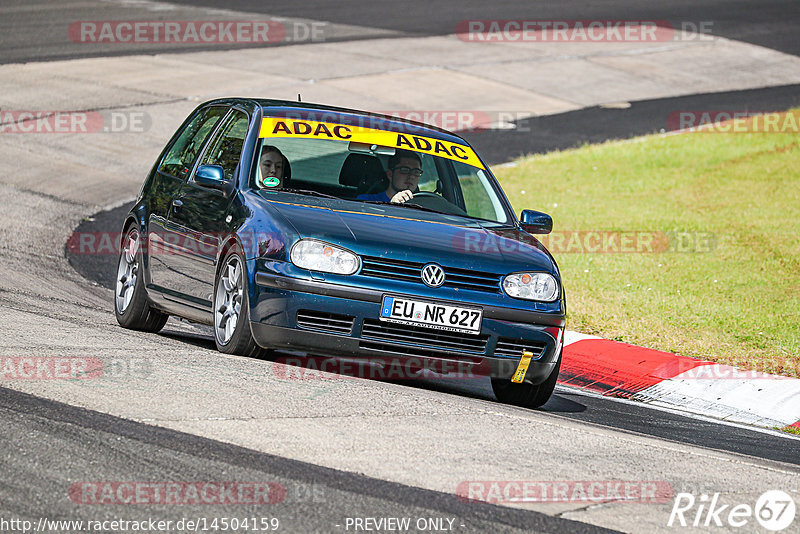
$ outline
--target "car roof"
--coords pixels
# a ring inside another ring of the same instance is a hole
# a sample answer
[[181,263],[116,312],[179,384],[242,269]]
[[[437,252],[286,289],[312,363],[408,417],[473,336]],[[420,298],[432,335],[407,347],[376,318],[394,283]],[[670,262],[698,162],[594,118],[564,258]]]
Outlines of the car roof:
[[419,135],[470,146],[463,138],[456,134],[438,127],[393,116],[353,109],[311,103],[271,99],[243,98],[223,98],[208,102],[205,104],[224,104],[229,105],[242,104],[249,108],[254,107],[261,107],[263,117],[288,117],[303,120],[312,120],[373,128],[383,130]]

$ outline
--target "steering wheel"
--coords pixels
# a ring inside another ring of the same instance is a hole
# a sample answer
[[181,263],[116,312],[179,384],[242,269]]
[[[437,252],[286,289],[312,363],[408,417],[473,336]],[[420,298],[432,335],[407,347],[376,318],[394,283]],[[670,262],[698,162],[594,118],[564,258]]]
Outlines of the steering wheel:
[[412,199],[407,202],[414,203],[446,214],[466,216],[467,214],[464,210],[457,206],[438,194],[428,191],[419,191],[413,195]]
[[431,198],[429,197],[438,198],[442,198],[441,196],[433,192],[425,191],[419,191],[413,194],[413,198],[426,197]]

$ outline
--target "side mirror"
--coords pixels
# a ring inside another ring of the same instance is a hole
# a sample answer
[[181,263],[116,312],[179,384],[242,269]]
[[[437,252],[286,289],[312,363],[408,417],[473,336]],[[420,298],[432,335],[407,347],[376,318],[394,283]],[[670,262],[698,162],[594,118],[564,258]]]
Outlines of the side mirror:
[[221,166],[217,165],[200,165],[197,170],[194,177],[194,182],[198,185],[220,191],[227,197],[232,193],[234,187],[232,182],[228,181],[223,178],[223,170]]
[[527,232],[533,234],[549,234],[552,230],[553,224],[551,216],[544,213],[532,210],[522,210],[520,218],[520,222],[523,229]]

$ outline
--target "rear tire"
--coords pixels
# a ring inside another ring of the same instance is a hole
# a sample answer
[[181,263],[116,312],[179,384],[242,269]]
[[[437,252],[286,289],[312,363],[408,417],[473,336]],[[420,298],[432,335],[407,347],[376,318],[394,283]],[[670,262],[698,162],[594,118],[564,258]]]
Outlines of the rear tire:
[[507,404],[529,408],[538,408],[545,404],[551,397],[555,387],[559,374],[562,359],[561,352],[555,366],[551,373],[543,383],[536,385],[525,383],[518,384],[513,382],[509,379],[493,378],[491,380],[493,391],[498,401]]
[[267,351],[256,344],[251,332],[249,314],[248,283],[244,258],[235,245],[229,250],[224,259],[215,280],[213,309],[214,313],[214,337],[217,348],[221,353],[249,356],[263,357]]
[[142,264],[142,255],[139,231],[135,225],[131,225],[128,229],[123,240],[118,267],[115,296],[115,315],[120,325],[125,328],[153,333],[160,331],[168,319],[169,315],[154,309],[150,304],[145,293]]

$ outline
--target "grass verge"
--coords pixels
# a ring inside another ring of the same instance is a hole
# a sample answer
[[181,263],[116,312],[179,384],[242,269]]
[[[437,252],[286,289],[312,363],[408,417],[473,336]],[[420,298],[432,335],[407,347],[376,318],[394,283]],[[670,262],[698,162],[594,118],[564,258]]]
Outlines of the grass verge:
[[553,215],[555,232],[545,239],[560,266],[568,301],[568,329],[748,369],[800,377],[800,136],[796,133],[728,133],[699,131],[669,135],[656,135],[528,157],[494,170],[516,210],[535,209]]

